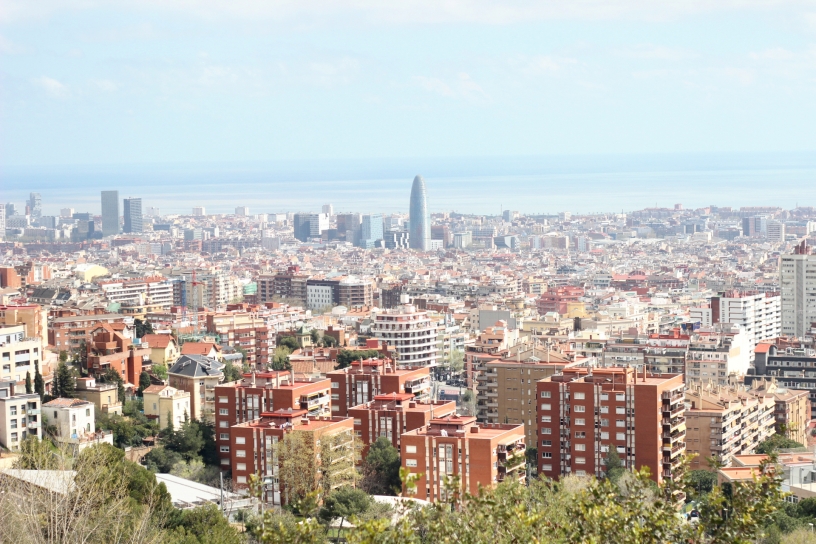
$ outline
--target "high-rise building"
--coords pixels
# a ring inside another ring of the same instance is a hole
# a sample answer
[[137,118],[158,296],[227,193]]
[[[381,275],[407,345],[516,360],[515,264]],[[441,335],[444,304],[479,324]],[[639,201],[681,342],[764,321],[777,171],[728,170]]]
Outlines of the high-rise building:
[[780,269],[782,334],[802,338],[807,336],[812,323],[816,322],[816,305],[812,302],[816,297],[816,255],[811,255],[808,247],[804,241],[796,247],[793,255],[782,255]]
[[75,213],[75,209],[73,208],[62,208],[60,211],[60,217],[65,218],[72,218],[73,214]]
[[14,203],[6,203],[5,206],[5,214],[7,218],[16,215],[17,212],[16,207]]
[[192,215],[198,217],[205,216],[206,214],[205,207],[193,207],[192,210]]
[[249,208],[244,206],[240,206],[235,208],[235,215],[245,217],[249,216]]
[[5,234],[6,222],[6,213],[5,206],[0,206],[0,239],[4,239],[3,238]]
[[363,215],[362,217],[361,232],[358,246],[364,248],[372,248],[376,246],[377,242],[383,240],[383,219],[381,214],[374,214],[372,215]]
[[41,217],[42,214],[41,197],[40,193],[36,193],[32,192],[28,201],[29,208],[31,217],[35,219]]
[[431,249],[431,228],[430,215],[428,210],[426,188],[424,180],[421,175],[417,175],[413,181],[410,199],[410,231],[409,243],[411,248],[423,251],[427,251]]
[[781,299],[778,294],[770,293],[727,291],[711,298],[710,304],[693,310],[691,315],[701,322],[702,327],[708,327],[720,323],[727,323],[739,325],[745,333],[750,351],[749,356],[750,361],[754,361],[754,349],[757,344],[780,336],[781,326]]
[[419,310],[413,305],[405,303],[395,309],[383,311],[376,316],[372,329],[373,336],[393,347],[398,355],[398,364],[414,366],[435,366],[437,361],[437,335],[436,324],[432,322],[427,313]]
[[537,409],[539,473],[553,479],[569,474],[602,476],[605,471],[605,461],[610,448],[615,448],[624,466],[630,470],[648,466],[653,479],[658,483],[675,475],[674,471],[679,468],[685,448],[684,389],[683,376],[679,374],[639,376],[632,367],[591,368],[566,368],[562,373],[537,381],[538,401]]
[[362,216],[358,213],[348,213],[344,214],[338,214],[336,225],[338,238],[350,243],[355,244],[359,237],[361,232]]
[[333,205],[331,204],[326,204],[322,206],[322,213],[328,215],[330,218],[333,214]]
[[119,234],[119,208],[118,191],[101,191],[101,198],[102,224],[102,236],[109,236]]
[[126,198],[123,203],[124,203],[123,211],[124,213],[124,233],[141,233],[143,230],[143,225],[142,202],[141,198]]
[[296,213],[294,217],[294,237],[300,241],[305,242],[310,238],[319,238],[324,231],[328,230],[329,226],[329,215],[321,213]]

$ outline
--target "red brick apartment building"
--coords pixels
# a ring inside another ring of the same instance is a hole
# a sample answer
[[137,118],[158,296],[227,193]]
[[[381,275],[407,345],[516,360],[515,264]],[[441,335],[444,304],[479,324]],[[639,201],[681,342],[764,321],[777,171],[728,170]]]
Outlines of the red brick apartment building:
[[242,380],[230,383],[220,384],[215,387],[215,410],[216,442],[219,448],[219,457],[222,465],[228,465],[230,457],[230,430],[234,425],[258,419],[262,414],[284,410],[303,410],[306,415],[313,417],[331,415],[330,381],[326,379],[296,379],[292,372],[276,371],[245,374]]
[[355,361],[348,367],[325,374],[331,383],[332,405],[332,415],[347,416],[350,408],[374,400],[375,396],[393,393],[409,393],[418,401],[430,400],[431,381],[428,367],[396,368],[390,359],[368,359],[360,361]]
[[525,476],[526,452],[524,425],[494,424],[478,425],[475,417],[446,416],[434,419],[425,427],[404,433],[401,438],[401,465],[412,473],[423,475],[417,480],[414,498],[431,501],[445,500],[446,494],[444,482],[449,476],[458,475],[460,479],[461,491],[478,494],[480,486],[491,487],[502,481],[510,479],[522,481]]
[[354,419],[354,427],[356,435],[364,443],[363,459],[367,453],[368,447],[380,437],[386,437],[399,450],[402,434],[428,425],[431,420],[456,414],[456,403],[452,401],[434,401],[426,403],[417,403],[413,394],[409,393],[389,393],[391,394],[376,395],[372,401],[354,407],[348,410],[348,415]]
[[647,466],[656,483],[671,477],[685,451],[684,384],[683,374],[638,375],[633,368],[623,367],[604,368],[572,368],[537,382],[538,400],[538,473],[553,479],[569,474],[604,475],[605,459],[610,447],[615,447],[627,469],[638,469]]

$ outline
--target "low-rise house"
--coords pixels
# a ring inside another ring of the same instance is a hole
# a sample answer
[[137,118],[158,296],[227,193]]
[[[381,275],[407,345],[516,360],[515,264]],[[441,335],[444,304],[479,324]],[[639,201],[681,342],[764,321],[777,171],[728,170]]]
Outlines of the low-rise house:
[[143,399],[144,413],[149,419],[158,420],[159,428],[163,429],[167,427],[171,421],[174,429],[179,429],[184,421],[190,417],[191,412],[190,393],[167,385],[151,385],[143,391]]

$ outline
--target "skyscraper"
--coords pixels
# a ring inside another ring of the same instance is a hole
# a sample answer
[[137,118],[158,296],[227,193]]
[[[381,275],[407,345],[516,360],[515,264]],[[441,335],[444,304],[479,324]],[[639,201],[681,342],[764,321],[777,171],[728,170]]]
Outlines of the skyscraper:
[[795,336],[802,338],[808,335],[812,324],[816,321],[816,308],[810,301],[816,292],[816,255],[810,253],[810,249],[804,241],[795,247],[793,255],[783,255],[781,259],[780,273],[781,295],[781,334],[789,336]]
[[431,244],[431,231],[430,218],[427,205],[427,199],[425,183],[421,175],[417,175],[413,181],[410,200],[410,228],[409,243],[411,248],[425,251],[430,250]]
[[124,200],[124,233],[139,233],[143,232],[143,223],[142,202],[141,198],[128,198]]
[[101,191],[101,198],[102,224],[102,236],[107,236],[119,234],[119,210],[118,191]]
[[32,218],[39,218],[42,216],[41,197],[40,193],[35,193],[31,192],[28,204],[30,210],[30,214]]
[[381,214],[375,214],[373,215],[363,215],[362,217],[361,232],[359,246],[360,247],[369,249],[375,247],[376,243],[384,238],[383,233],[383,219]]

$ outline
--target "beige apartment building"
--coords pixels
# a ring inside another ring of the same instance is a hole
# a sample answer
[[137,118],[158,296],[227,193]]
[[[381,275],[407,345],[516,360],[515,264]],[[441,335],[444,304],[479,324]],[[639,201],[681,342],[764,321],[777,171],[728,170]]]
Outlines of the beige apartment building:
[[711,469],[705,459],[713,456],[726,466],[730,465],[734,455],[751,454],[761,442],[774,434],[775,418],[775,401],[772,397],[757,396],[742,388],[725,387],[714,385],[692,385],[686,392],[686,434],[687,453],[697,455],[691,462],[690,470]]
[[215,387],[224,380],[224,375],[222,371],[225,365],[212,358],[195,355],[182,355],[168,371],[169,385],[174,388],[186,391],[190,394],[190,418],[214,424],[215,418]]
[[749,392],[757,396],[768,396],[774,399],[775,406],[774,415],[776,432],[784,435],[793,440],[807,446],[808,427],[811,417],[811,404],[809,398],[809,391],[792,389],[779,385],[773,377],[768,379],[758,379],[753,381]]
[[24,392],[24,385],[27,373],[31,373],[32,381],[35,374],[35,363],[39,365],[41,373],[45,373],[42,363],[42,338],[38,336],[34,337],[27,337],[25,324],[0,327],[0,381],[16,381],[18,392]]
[[[551,362],[531,361],[520,362],[504,359],[488,361],[483,364],[483,372],[477,374],[477,420],[481,423],[502,423],[524,425],[527,444],[537,444],[536,407],[536,382],[561,372],[565,369],[576,364],[559,354],[550,353]],[[543,353],[539,353],[539,357],[546,357]]]
[[145,416],[153,420],[158,420],[159,429],[165,429],[168,425],[168,421],[172,421],[174,429],[179,429],[183,422],[191,415],[190,393],[167,385],[151,385],[143,391],[143,403]]
[[76,379],[76,398],[83,400],[92,402],[95,406],[96,410],[102,413],[122,415],[122,403],[118,396],[118,388],[116,384],[108,383],[97,383],[94,377],[81,377]]
[[13,381],[0,381],[0,446],[12,451],[19,451],[21,442],[30,436],[42,437],[41,403],[40,398],[36,393],[26,394],[15,394],[15,385]]

